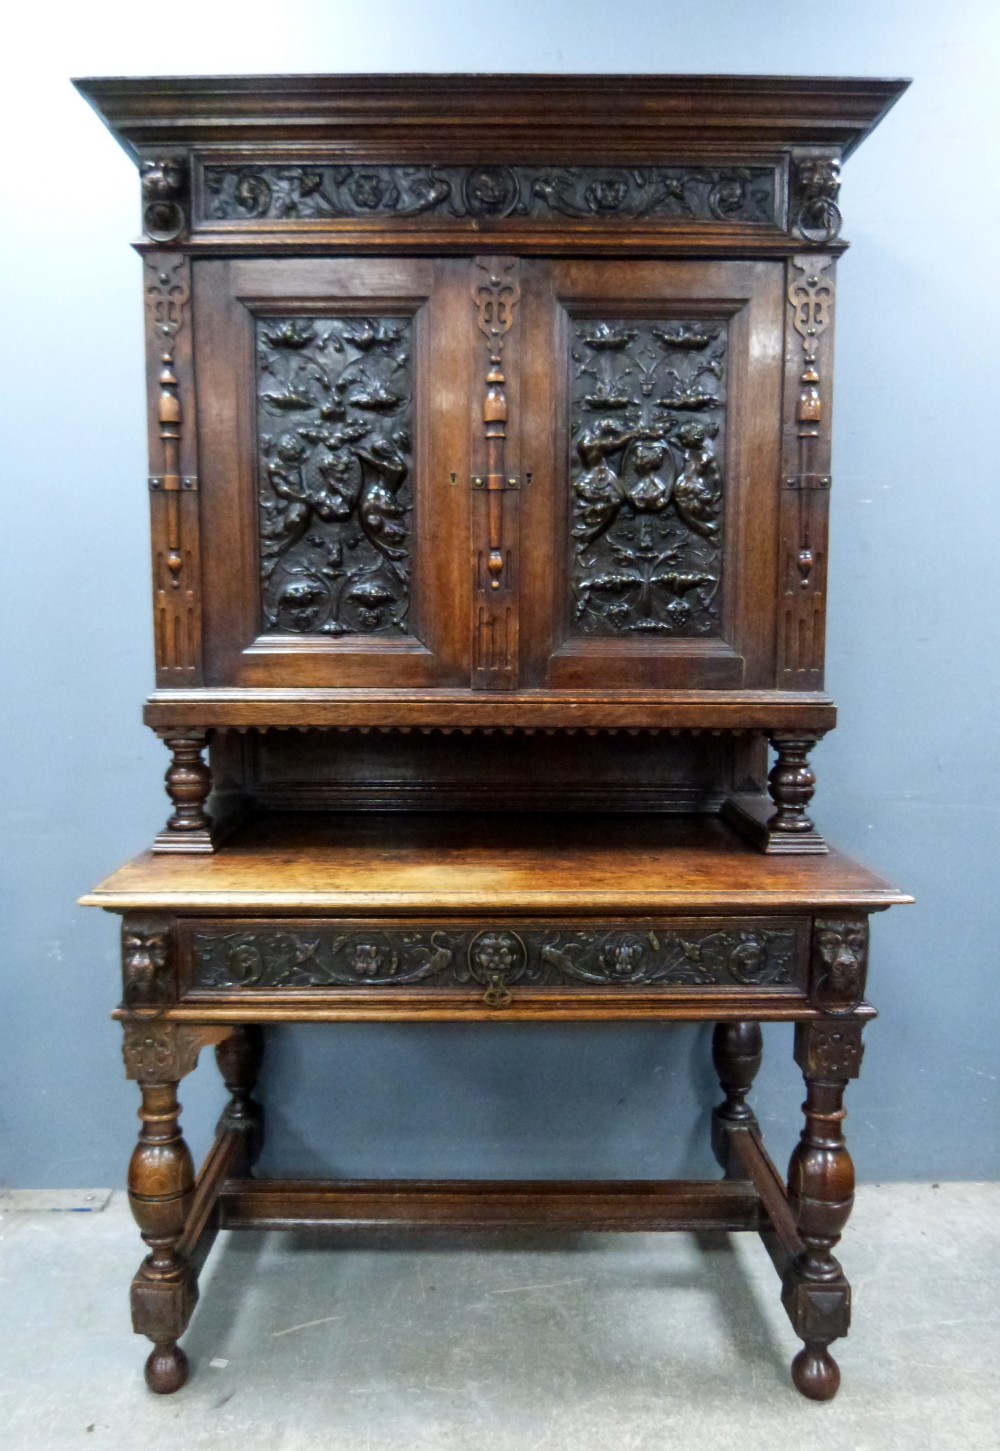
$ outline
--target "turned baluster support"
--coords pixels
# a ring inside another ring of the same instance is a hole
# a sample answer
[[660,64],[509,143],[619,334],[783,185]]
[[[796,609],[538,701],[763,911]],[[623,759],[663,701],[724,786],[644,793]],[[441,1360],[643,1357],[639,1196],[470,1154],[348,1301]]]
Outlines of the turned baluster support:
[[767,824],[772,832],[801,834],[814,832],[814,824],[807,811],[815,791],[816,778],[807,758],[818,740],[813,736],[795,736],[776,733],[769,738],[777,754],[777,759],[768,776],[769,793],[776,808]]
[[770,801],[761,794],[744,794],[731,796],[722,806],[722,817],[761,851],[771,854],[827,854],[828,848],[807,810],[815,793],[816,779],[808,756],[821,737],[822,732],[808,734],[774,731],[767,737],[778,756],[767,778]]
[[218,1124],[218,1131],[235,1130],[240,1133],[244,1145],[239,1172],[248,1177],[263,1148],[263,1108],[252,1096],[257,1082],[263,1055],[263,1036],[260,1028],[253,1025],[235,1027],[230,1036],[215,1048],[217,1063],[230,1097]]
[[828,1021],[797,1024],[794,1054],[806,1080],[805,1125],[790,1160],[787,1183],[789,1204],[793,1212],[803,1248],[786,1277],[783,1299],[794,1328],[805,1344],[792,1364],[792,1378],[799,1392],[812,1399],[827,1400],[836,1394],[840,1381],[840,1371],[828,1348],[831,1341],[846,1334],[850,1320],[850,1287],[833,1252],[849,1219],[854,1197],[854,1167],[843,1136],[843,1099],[848,1080],[860,1074],[862,1023],[845,1019],[834,1023]]
[[174,809],[164,828],[155,839],[153,850],[157,852],[200,853],[213,851],[213,821],[205,809],[212,787],[211,769],[202,756],[209,742],[206,732],[191,732],[163,734],[164,742],[171,753],[171,760],[165,775],[166,790]]
[[725,1096],[724,1102],[712,1111],[712,1149],[727,1179],[746,1179],[746,1171],[730,1152],[729,1129],[756,1127],[756,1117],[746,1101],[761,1063],[763,1048],[761,1027],[757,1022],[742,1021],[716,1024],[713,1032],[712,1051],[713,1062]]

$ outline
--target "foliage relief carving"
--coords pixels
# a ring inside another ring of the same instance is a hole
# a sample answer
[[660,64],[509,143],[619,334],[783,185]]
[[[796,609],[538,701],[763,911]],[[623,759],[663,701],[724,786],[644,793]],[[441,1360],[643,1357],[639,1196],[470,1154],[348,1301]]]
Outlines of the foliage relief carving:
[[300,317],[258,319],[256,330],[261,581],[265,631],[325,635],[405,633],[409,602],[410,516],[412,508],[412,320],[407,317]]
[[775,224],[777,210],[774,167],[588,166],[280,165],[262,166],[207,166],[204,173],[208,217],[217,220],[305,220],[378,217],[410,218],[428,216],[496,222],[512,217],[690,221],[706,221]]
[[571,568],[574,631],[611,636],[643,631],[690,637],[718,634],[722,565],[724,483],[720,461],[724,447],[727,328],[725,322],[586,318],[573,321],[570,400]]
[[370,987],[392,988],[420,984],[438,987],[467,987],[474,983],[499,997],[515,983],[544,988],[568,985],[662,987],[732,984],[768,986],[792,983],[798,942],[794,928],[750,927],[740,930],[652,928],[579,930],[534,929],[515,933],[505,929],[339,932],[329,929],[196,933],[192,943],[193,987],[203,990]]

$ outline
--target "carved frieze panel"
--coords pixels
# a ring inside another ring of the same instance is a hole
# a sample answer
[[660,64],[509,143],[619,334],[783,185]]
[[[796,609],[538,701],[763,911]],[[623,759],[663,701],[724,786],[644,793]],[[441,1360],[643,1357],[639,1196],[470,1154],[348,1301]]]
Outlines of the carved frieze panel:
[[570,367],[570,576],[573,633],[619,636],[649,633],[689,638],[719,634],[723,551],[727,325],[725,321],[588,317],[573,319]]
[[273,164],[269,165],[209,165],[204,170],[204,207],[208,221],[257,220],[278,221],[432,217],[494,223],[509,218],[611,220],[649,219],[672,222],[732,222],[775,226],[779,214],[774,166],[701,166],[343,165]]
[[413,433],[412,319],[404,316],[349,316],[333,317],[269,317],[256,320],[260,566],[264,632],[335,636],[406,633],[410,594]]
[[485,989],[485,1001],[503,1006],[514,986],[542,988],[665,988],[709,986],[790,986],[796,981],[801,935],[794,924],[769,925],[755,922],[738,929],[693,925],[571,929],[535,927],[514,931],[504,928],[340,931],[324,925],[215,932],[196,931],[190,944],[191,986],[198,992],[376,987],[390,989],[412,986]]

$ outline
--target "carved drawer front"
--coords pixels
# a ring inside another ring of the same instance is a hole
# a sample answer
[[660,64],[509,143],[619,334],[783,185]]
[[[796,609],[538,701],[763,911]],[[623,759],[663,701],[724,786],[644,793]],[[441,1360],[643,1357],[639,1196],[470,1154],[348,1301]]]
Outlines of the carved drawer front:
[[421,922],[399,927],[369,922],[292,921],[186,922],[179,926],[181,981],[185,1000],[241,996],[354,995],[368,1001],[384,997],[479,998],[498,1008],[523,997],[600,995],[645,996],[719,994],[753,989],[803,997],[806,983],[809,930],[807,918],[675,919],[588,923]]

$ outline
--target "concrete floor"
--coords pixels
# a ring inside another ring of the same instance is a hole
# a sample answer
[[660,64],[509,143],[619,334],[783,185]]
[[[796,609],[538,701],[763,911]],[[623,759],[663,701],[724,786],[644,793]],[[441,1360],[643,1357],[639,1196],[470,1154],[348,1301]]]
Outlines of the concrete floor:
[[856,1293],[854,1329],[836,1348],[844,1380],[836,1402],[807,1404],[791,1388],[787,1367],[798,1345],[779,1305],[777,1280],[759,1240],[750,1236],[509,1234],[500,1240],[457,1235],[349,1237],[336,1252],[320,1234],[251,1233],[220,1237],[203,1275],[201,1302],[184,1342],[194,1367],[190,1384],[177,1397],[155,1398],[144,1389],[141,1370],[147,1344],[131,1336],[125,1291],[138,1259],[136,1232],[120,1193],[97,1213],[52,1212],[11,1196],[0,1224],[0,1448],[4,1451],[60,1451],[77,1448],[351,1451],[688,1451],[794,1447],[798,1451],[996,1451],[1000,1444],[1000,1185],[864,1186],[847,1235],[844,1259]]

